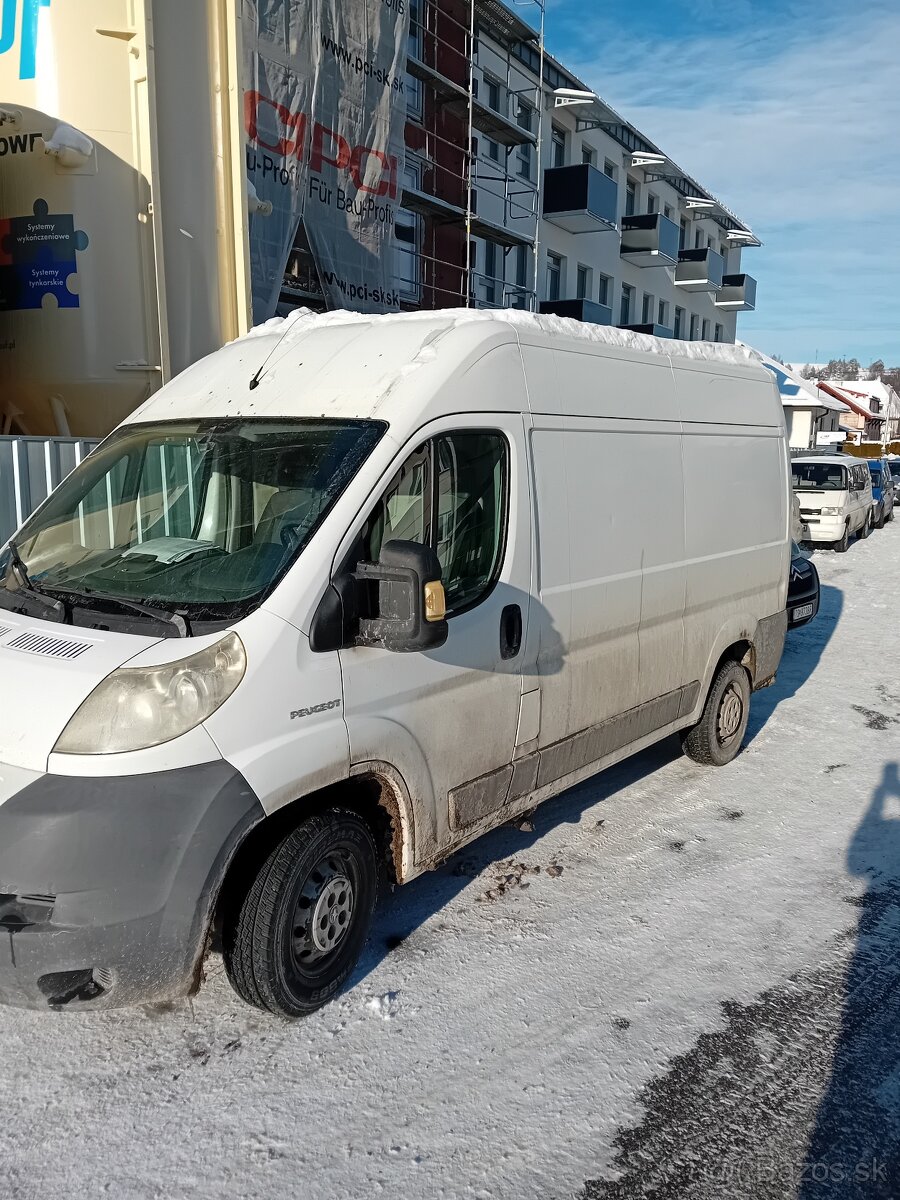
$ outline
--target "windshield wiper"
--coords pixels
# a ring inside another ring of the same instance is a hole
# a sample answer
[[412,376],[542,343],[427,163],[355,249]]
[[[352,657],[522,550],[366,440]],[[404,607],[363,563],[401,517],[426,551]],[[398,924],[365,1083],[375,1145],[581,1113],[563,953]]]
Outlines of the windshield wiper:
[[61,601],[46,594],[32,581],[25,563],[14,540],[10,539],[7,546],[11,566],[20,590],[32,597],[49,610],[55,614],[57,620],[61,623],[66,623],[66,607]]
[[104,603],[117,605],[123,608],[174,626],[178,631],[178,636],[184,638],[191,636],[187,621],[181,614],[166,609],[148,605],[130,599],[89,591],[76,591],[65,587],[60,589],[68,597],[87,602],[89,606],[94,606],[97,601]]

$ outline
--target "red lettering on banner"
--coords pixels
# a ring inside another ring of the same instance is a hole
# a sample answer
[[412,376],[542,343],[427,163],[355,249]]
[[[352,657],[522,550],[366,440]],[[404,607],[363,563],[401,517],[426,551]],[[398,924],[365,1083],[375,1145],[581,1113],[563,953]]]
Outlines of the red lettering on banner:
[[[349,163],[349,170],[352,181],[359,190],[379,196],[389,195],[393,199],[397,199],[397,170],[398,164],[396,156],[390,156],[370,147],[358,146],[353,149]],[[366,163],[369,158],[375,158],[381,163],[382,175],[377,184],[369,185],[364,182]]]
[[[329,129],[320,123],[314,123],[310,161],[310,168],[315,172],[320,172],[324,163],[339,169],[344,169],[349,165],[351,157],[351,149],[349,143],[337,132]],[[324,152],[323,143],[326,138],[330,139],[335,149],[336,157],[330,157]]]
[[[247,91],[245,95],[244,110],[246,131],[251,140],[263,148],[284,157],[295,155],[298,159],[302,157],[306,139],[307,116],[302,113],[293,114],[283,105],[255,91]],[[293,134],[293,138],[282,136],[278,142],[272,143],[265,140],[258,127],[260,105],[266,105],[273,109],[285,130]]]

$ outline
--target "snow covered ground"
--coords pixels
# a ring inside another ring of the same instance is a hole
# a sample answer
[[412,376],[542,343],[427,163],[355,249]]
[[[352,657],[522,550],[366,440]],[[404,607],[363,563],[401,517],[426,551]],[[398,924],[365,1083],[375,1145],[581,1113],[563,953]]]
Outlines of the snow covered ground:
[[[725,770],[701,769],[667,742],[553,801],[537,812],[533,834],[505,828],[389,899],[354,987],[306,1023],[286,1024],[246,1008],[230,993],[219,965],[193,1005],[82,1016],[0,1011],[0,1196],[51,1200],[76,1197],[374,1197],[796,1197],[896,1196],[900,1069],[897,1010],[900,938],[900,521],[844,554],[816,553],[823,584],[822,610],[815,623],[791,635],[778,684],[755,697],[747,750]],[[836,1183],[838,1169],[869,1178]]]

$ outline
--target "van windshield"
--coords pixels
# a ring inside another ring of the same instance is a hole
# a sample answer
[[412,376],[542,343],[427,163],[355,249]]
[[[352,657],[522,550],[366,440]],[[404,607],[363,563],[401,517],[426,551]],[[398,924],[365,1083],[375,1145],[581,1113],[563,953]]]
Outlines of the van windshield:
[[847,490],[848,484],[847,468],[840,464],[833,464],[814,462],[805,462],[794,460],[791,465],[794,490]]
[[175,611],[190,621],[236,620],[257,605],[285,573],[383,434],[383,423],[345,420],[257,420],[133,424],[119,429],[80,465],[22,528],[13,547],[0,557],[0,607],[11,608],[27,599],[61,611],[74,605],[103,608],[116,599],[140,619],[135,603],[153,606],[164,621]]

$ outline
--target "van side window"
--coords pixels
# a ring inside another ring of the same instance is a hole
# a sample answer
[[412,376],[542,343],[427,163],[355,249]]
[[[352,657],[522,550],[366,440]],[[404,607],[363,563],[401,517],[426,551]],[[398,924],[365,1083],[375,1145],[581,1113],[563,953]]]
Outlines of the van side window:
[[376,562],[383,545],[391,539],[408,540],[431,545],[438,554],[449,612],[451,616],[478,603],[492,587],[500,570],[504,548],[508,503],[508,447],[503,435],[486,430],[443,435],[416,449],[393,478],[369,520],[364,537],[363,557]]

